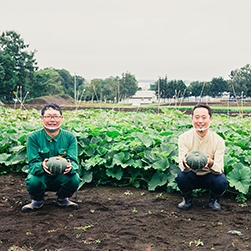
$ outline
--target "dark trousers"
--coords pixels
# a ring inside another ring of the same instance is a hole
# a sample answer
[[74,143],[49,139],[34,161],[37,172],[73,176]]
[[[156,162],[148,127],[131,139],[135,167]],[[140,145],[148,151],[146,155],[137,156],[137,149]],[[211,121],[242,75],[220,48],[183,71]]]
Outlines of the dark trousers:
[[79,184],[81,180],[78,174],[67,174],[51,175],[44,173],[46,174],[36,175],[28,174],[28,175],[25,181],[28,191],[31,196],[31,198],[39,201],[43,199],[45,191],[56,191],[59,198],[71,197],[78,188]]
[[224,173],[218,175],[211,173],[210,173],[203,175],[197,175],[192,171],[186,172],[182,172],[180,169],[179,172],[175,180],[177,181],[179,189],[180,189],[183,194],[186,194],[190,192],[194,189],[205,188],[203,189],[208,189],[215,195],[219,196],[223,194],[226,190],[228,185],[226,177]]

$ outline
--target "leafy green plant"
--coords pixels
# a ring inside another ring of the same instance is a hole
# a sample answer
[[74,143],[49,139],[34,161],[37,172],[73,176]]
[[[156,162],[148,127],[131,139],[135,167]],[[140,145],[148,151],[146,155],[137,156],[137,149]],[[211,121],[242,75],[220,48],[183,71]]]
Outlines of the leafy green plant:
[[202,241],[200,239],[196,241],[193,241],[189,242],[189,247],[193,246],[191,245],[194,244],[195,244],[197,248],[197,246],[203,246],[204,245]]
[[[153,191],[160,187],[169,192],[179,191],[175,179],[179,170],[178,163],[178,139],[181,134],[192,127],[190,117],[179,111],[165,109],[163,114],[157,114],[146,112],[137,113],[133,112],[120,112],[89,109],[91,110],[64,111],[64,121],[62,128],[71,132],[77,137],[78,143],[79,171],[82,181],[79,188],[88,182],[97,185],[109,184],[116,186],[130,186],[147,188],[148,190]],[[239,195],[238,200],[242,199],[251,195],[250,187],[251,183],[251,154],[249,150],[251,146],[251,138],[249,134],[251,127],[249,118],[228,117],[214,114],[214,121],[210,128],[225,140],[226,149],[224,158],[225,172],[229,184],[227,192]],[[28,111],[16,110],[0,107],[0,173],[28,171],[28,160],[26,150],[27,138],[32,132],[42,128],[39,111]],[[200,194],[206,190],[195,191]]]
[[72,228],[75,230],[77,229],[78,230],[84,230],[84,231],[89,228],[93,227],[92,223],[91,225],[84,226],[76,227]]

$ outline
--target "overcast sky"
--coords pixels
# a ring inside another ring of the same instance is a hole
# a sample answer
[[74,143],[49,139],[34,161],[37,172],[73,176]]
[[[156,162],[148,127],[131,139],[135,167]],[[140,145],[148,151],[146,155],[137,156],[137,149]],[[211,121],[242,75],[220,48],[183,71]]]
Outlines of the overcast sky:
[[147,79],[156,80],[160,77],[166,76],[170,79],[178,79],[194,81],[208,81],[215,77],[222,77],[227,80],[231,70],[237,69],[251,62],[251,34],[250,30],[251,22],[251,0],[245,0],[94,0],[45,0],[41,1],[33,0],[0,0],[1,4],[0,21],[0,31],[14,30],[20,34],[26,44],[30,44],[29,50],[37,50],[35,57],[38,63],[39,69],[50,67],[67,70],[72,74],[77,74],[89,80],[96,78],[104,79],[111,76],[121,76],[122,73],[129,72],[135,76],[137,80]]

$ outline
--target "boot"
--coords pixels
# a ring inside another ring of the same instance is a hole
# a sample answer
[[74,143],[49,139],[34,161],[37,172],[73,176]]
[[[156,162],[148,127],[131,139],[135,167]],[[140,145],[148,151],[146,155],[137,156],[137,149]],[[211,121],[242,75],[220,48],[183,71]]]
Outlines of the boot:
[[22,207],[22,211],[25,212],[32,212],[39,209],[43,207],[44,203],[43,199],[42,201],[38,201],[32,200],[32,202],[31,203],[26,205]]
[[57,196],[56,200],[56,204],[61,207],[66,207],[74,209],[78,208],[78,204],[71,201],[67,198],[63,199],[59,199]]
[[32,212],[37,210],[43,207],[44,203],[44,200],[45,190],[41,190],[40,192],[35,193],[29,192],[29,197],[31,197],[31,203],[28,204],[23,206],[21,210],[24,212]]
[[69,196],[70,197],[75,193],[68,190],[63,187],[60,187],[59,191],[57,192],[56,205],[57,205],[61,207],[66,207],[75,209],[78,208],[78,204],[73,202],[69,200]]
[[178,204],[178,208],[185,210],[189,209],[192,205],[192,201],[193,197],[192,196],[192,192],[188,192],[190,193],[182,194],[183,196],[183,200],[182,202]]
[[216,194],[211,193],[209,199],[209,208],[214,211],[218,211],[221,210],[220,202],[219,200],[220,196],[214,195]]

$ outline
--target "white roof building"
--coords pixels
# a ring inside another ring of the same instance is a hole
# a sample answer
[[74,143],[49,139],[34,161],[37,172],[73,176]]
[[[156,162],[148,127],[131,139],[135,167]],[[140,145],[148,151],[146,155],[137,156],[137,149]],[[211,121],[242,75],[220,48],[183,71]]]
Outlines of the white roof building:
[[135,106],[138,106],[142,104],[148,104],[157,102],[157,98],[155,94],[155,91],[137,91],[135,95],[130,98],[129,98],[125,100],[121,101],[121,103],[126,104],[131,104]]

